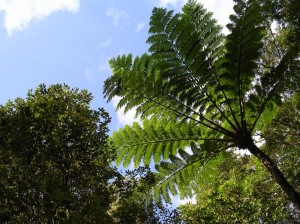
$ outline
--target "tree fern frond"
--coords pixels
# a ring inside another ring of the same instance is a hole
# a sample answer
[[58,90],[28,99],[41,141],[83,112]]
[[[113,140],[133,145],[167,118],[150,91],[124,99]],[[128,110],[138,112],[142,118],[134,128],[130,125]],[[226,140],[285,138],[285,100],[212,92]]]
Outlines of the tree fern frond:
[[190,154],[185,151],[187,150],[179,149],[178,152],[179,156],[185,161],[189,159],[187,158],[190,158]]
[[[136,151],[132,150],[128,151],[127,151],[126,155],[122,156],[123,158],[123,165],[124,167],[128,167],[134,157],[135,157]],[[148,165],[149,163],[147,164],[146,162],[145,165]]]
[[[144,155],[145,153],[145,151],[146,145],[143,146],[136,149],[136,153],[134,157],[133,156],[134,167],[138,167],[141,163]],[[122,160],[118,163],[120,164],[122,161]]]
[[[205,78],[209,79],[208,73],[209,69],[212,69],[208,61],[212,61],[217,60],[206,54],[209,50],[216,51],[207,47],[212,46],[219,49],[223,40],[222,36],[220,34],[220,27],[215,25],[215,20],[211,20],[211,14],[205,12],[205,10],[193,1],[189,1],[186,7],[183,11],[184,13],[170,19],[166,10],[153,11],[150,24],[156,24],[158,19],[161,26],[150,27],[149,33],[151,34],[147,42],[151,44],[149,50],[153,56],[159,59],[163,57],[164,60],[157,64],[166,71],[162,75],[167,78],[171,77],[166,88],[170,89],[166,92],[172,93],[169,90],[176,92],[177,94],[184,90],[187,94],[182,94],[181,97],[189,94],[189,96],[194,95],[188,93],[195,92],[201,92],[201,89],[195,85],[195,77],[198,77],[197,81],[202,82]],[[166,66],[169,60],[173,62],[171,66],[167,68]],[[173,27],[171,30],[170,27],[169,22],[171,22]],[[183,64],[184,61],[185,69],[181,69]],[[163,52],[168,52],[167,58]],[[189,73],[185,68],[189,67]],[[186,97],[186,99],[191,99],[191,97]],[[193,15],[197,12],[197,16]],[[180,30],[176,28],[180,26]],[[194,103],[198,100],[194,99]],[[183,71],[180,73],[177,71]]]
[[155,151],[155,147],[152,143],[150,146],[145,149],[145,151],[143,159],[143,163],[146,165],[150,165],[151,160],[153,155]]
[[169,201],[169,194],[178,193],[182,196],[181,197],[191,196],[192,192],[192,188],[186,186],[190,186],[191,184],[200,173],[201,167],[217,154],[217,152],[224,150],[232,146],[228,145],[219,149],[214,148],[215,151],[211,151],[207,154],[202,154],[202,156],[197,155],[197,156],[186,154],[185,159],[179,157],[178,155],[170,157],[171,161],[169,162],[163,162],[155,167],[158,172],[160,176],[161,181],[158,185],[154,187],[154,192],[162,192],[162,197],[165,201]]
[[177,123],[171,120],[171,121],[153,118],[150,120],[144,120],[142,128],[138,123],[134,123],[132,127],[126,126],[113,135],[111,139],[115,147],[119,149],[117,164],[119,164],[123,159],[123,165],[126,166],[133,160],[135,165],[136,165],[143,160],[144,164],[149,164],[152,158],[157,163],[161,161],[162,157],[165,160],[169,159],[171,155],[177,155],[179,149],[188,146],[193,142],[201,141],[201,139],[198,134],[197,126],[194,126],[191,131],[187,123]]
[[[264,123],[271,119],[276,111],[275,103],[293,82],[300,87],[299,62],[299,45],[287,48],[276,61],[267,68],[262,65],[267,55],[263,48],[263,41],[267,39],[261,9],[261,2],[254,0],[235,0],[235,15],[230,16],[232,22],[228,26],[230,33],[225,40],[221,33],[221,29],[216,22],[204,8],[194,0],[188,0],[181,13],[177,13],[159,8],[154,9],[151,17],[148,42],[149,46],[149,53],[133,59],[131,55],[122,55],[109,61],[114,75],[105,81],[104,95],[109,100],[119,96],[118,109],[123,108],[127,111],[135,108],[144,125],[135,124],[131,127],[126,126],[117,133],[113,135],[111,139],[118,152],[117,162],[127,165],[133,161],[135,166],[143,162],[146,166],[152,162],[161,164],[157,168],[160,181],[154,192],[155,200],[170,200],[170,193],[178,193],[182,196],[191,195],[193,182],[206,163],[219,152],[231,147],[248,148],[250,152],[260,159],[284,190],[289,189],[288,195],[292,198],[296,194],[271,159],[254,145],[252,134]],[[193,153],[187,153],[188,147]]]
[[255,1],[250,1],[246,3],[241,0],[236,3],[234,8],[236,13],[237,14],[230,17],[232,22],[228,27],[232,33],[227,38],[227,45],[226,43],[227,50],[226,57],[227,61],[223,63],[223,67],[227,68],[226,72],[222,77],[223,82],[228,79],[227,84],[236,85],[232,89],[237,97],[239,102],[241,125],[246,129],[245,110],[245,93],[250,90],[252,81],[253,81],[255,74],[254,72],[257,67],[257,61],[261,53],[260,50],[262,46],[262,38],[264,34],[263,20],[260,7]]

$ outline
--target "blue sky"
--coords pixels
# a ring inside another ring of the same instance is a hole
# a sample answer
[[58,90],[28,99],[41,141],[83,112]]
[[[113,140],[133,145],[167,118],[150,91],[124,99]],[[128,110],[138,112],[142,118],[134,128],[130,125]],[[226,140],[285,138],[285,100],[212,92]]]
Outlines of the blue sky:
[[[148,36],[148,25],[153,7],[165,7],[179,11],[184,3],[182,0],[50,0],[0,0],[0,103],[4,104],[9,100],[18,97],[24,97],[29,89],[33,89],[41,83],[50,84],[65,83],[71,86],[89,90],[94,96],[92,107],[104,107],[112,116],[111,130],[115,130],[124,125],[133,121],[134,110],[124,115],[121,110],[116,114],[115,109],[116,100],[107,104],[102,95],[102,88],[104,80],[111,74],[107,61],[111,58],[124,53],[132,53],[136,56],[147,51],[146,40]],[[203,0],[202,3],[211,10],[222,25],[226,24],[233,5],[232,0]]]
[[[5,104],[9,99],[13,100],[17,97],[25,97],[28,89],[34,89],[41,83],[49,84],[65,83],[71,86],[89,90],[94,95],[93,108],[104,107],[110,114],[113,119],[110,127],[112,131],[133,122],[134,111],[130,111],[125,116],[121,111],[115,112],[116,99],[109,103],[103,99],[102,90],[103,82],[110,74],[108,60],[120,54],[129,53],[139,55],[147,51],[146,41],[148,36],[148,25],[153,7],[166,7],[179,12],[185,0],[50,0],[0,0],[0,104]],[[227,24],[229,15],[232,11],[233,0],[198,0],[211,10],[221,25]]]

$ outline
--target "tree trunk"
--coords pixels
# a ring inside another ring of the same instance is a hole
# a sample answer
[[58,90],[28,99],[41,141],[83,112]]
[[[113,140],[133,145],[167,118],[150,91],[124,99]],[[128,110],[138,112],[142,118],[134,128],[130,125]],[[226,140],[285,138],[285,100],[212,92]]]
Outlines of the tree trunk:
[[255,156],[260,160],[269,171],[274,180],[277,182],[285,193],[289,200],[293,203],[296,208],[300,211],[300,194],[297,192],[295,190],[288,182],[285,177],[274,162],[272,161],[268,155],[267,155],[262,151],[251,141],[251,144],[248,145],[247,149]]

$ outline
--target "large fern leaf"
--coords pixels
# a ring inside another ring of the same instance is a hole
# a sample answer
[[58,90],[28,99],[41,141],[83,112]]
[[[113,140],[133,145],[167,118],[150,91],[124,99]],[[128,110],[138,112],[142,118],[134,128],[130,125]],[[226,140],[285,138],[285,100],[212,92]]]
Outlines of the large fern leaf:
[[[254,0],[235,0],[235,15],[230,16],[231,22],[228,26],[230,33],[225,39],[221,33],[221,29],[211,15],[199,4],[194,0],[189,0],[183,8],[181,13],[176,13],[160,8],[154,8],[150,21],[149,37],[147,42],[150,46],[148,54],[133,58],[131,54],[119,56],[110,60],[113,75],[106,80],[104,88],[105,97],[110,100],[117,96],[121,98],[117,109],[124,107],[126,112],[134,108],[144,124],[135,123],[131,126],[127,126],[114,133],[111,139],[118,151],[117,163],[128,166],[132,161],[136,167],[140,164],[148,165],[152,162],[161,165],[157,166],[160,177],[160,183],[154,191],[154,197],[159,200],[163,197],[166,201],[170,200],[170,194],[190,195],[193,189],[189,187],[203,165],[213,156],[221,151],[230,147],[246,148],[253,145],[252,135],[259,125],[271,119],[276,111],[276,101],[287,88],[288,84],[299,80],[299,56],[299,45],[289,49],[271,68],[265,69],[260,66],[264,54],[263,43],[267,37],[263,18],[261,14],[261,2]],[[193,154],[186,153],[187,149],[191,149]]]
[[[187,197],[192,198],[193,192],[194,187],[198,187],[197,179],[202,178],[207,178],[207,175],[209,175],[208,171],[211,172],[210,164],[218,163],[222,155],[220,152],[232,146],[225,144],[216,144],[210,141],[209,143],[213,149],[206,151],[208,149],[202,144],[197,147],[196,154],[189,154],[183,150],[176,156],[171,156],[169,162],[164,161],[156,165],[156,169],[159,173],[159,177],[160,181],[154,189],[154,195],[156,195],[156,200],[159,201],[162,199],[169,203],[170,200],[170,194],[175,195],[179,194],[183,198]],[[220,146],[223,145],[223,148]],[[184,156],[181,154],[184,153]],[[198,149],[203,148],[200,150]]]
[[131,126],[126,126],[113,134],[112,139],[114,145],[119,151],[116,162],[119,164],[123,163],[126,168],[133,160],[135,166],[138,166],[142,162],[148,166],[152,160],[156,164],[163,160],[168,160],[170,157],[175,156],[179,153],[185,158],[183,150],[187,147],[191,147],[196,144],[200,144],[206,140],[211,141],[227,142],[230,140],[220,138],[210,139],[209,135],[211,131],[207,130],[201,129],[193,122],[186,123],[184,122],[174,122],[174,120],[166,120],[162,119],[158,120],[154,116],[151,120],[144,120],[142,127],[137,121]]

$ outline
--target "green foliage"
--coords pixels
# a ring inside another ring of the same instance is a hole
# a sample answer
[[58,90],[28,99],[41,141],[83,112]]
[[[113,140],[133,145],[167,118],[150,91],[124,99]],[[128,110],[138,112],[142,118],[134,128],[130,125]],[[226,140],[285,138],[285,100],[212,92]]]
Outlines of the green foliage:
[[189,123],[176,123],[172,120],[162,119],[159,120],[154,117],[152,119],[143,121],[143,129],[139,123],[135,123],[131,126],[126,126],[113,134],[114,143],[116,147],[120,149],[117,160],[117,164],[119,164],[123,161],[124,166],[128,166],[134,155],[134,165],[138,166],[142,160],[145,165],[149,165],[152,159],[156,164],[162,160],[168,160],[171,155],[176,156],[179,148],[182,149],[192,143],[190,142],[196,142],[200,141],[200,131],[198,127],[193,124],[193,122]]
[[239,157],[233,156],[228,154],[220,160],[215,162],[209,171],[210,178],[209,182],[200,181],[199,187],[195,190],[196,200],[195,204],[190,203],[179,207],[179,218],[186,223],[259,223],[292,223],[297,221],[299,217],[294,210],[290,207],[278,185],[273,182],[264,168],[251,156]]
[[[271,179],[269,175],[263,167],[251,156],[241,156],[227,153],[218,156],[205,166],[201,174],[195,181],[199,183],[194,189],[195,204],[188,203],[179,207],[179,215],[178,219],[186,223],[233,223],[237,222],[242,223],[297,223],[300,214],[288,202],[280,189]],[[299,144],[299,123],[300,117],[299,96],[295,95],[290,101],[285,102],[272,122],[260,135],[266,140],[264,147],[266,151],[268,151],[276,163],[280,164],[280,168],[286,173],[291,184],[299,191],[299,179],[300,171],[297,165],[300,157]]]
[[277,115],[270,125],[262,132],[262,136],[266,142],[265,146],[265,150],[268,151],[274,160],[280,163],[280,168],[287,174],[287,178],[292,185],[300,192],[300,165],[299,167],[300,159],[300,117],[300,100],[299,94],[295,94],[292,99],[284,103]]
[[113,203],[109,212],[113,218],[113,223],[129,224],[133,223],[140,224],[144,224],[183,223],[178,219],[177,210],[171,209],[169,204],[164,204],[164,205],[156,203],[153,200],[147,201],[147,196],[152,186],[156,183],[156,178],[155,174],[150,171],[149,167],[139,167],[132,171],[126,171],[125,176],[123,176],[115,183],[117,187],[117,200]]
[[110,117],[103,109],[95,110],[90,109],[89,104],[92,99],[92,95],[85,90],[72,89],[66,85],[53,85],[48,87],[41,85],[34,91],[29,91],[26,99],[19,98],[14,101],[10,101],[5,105],[0,107],[0,204],[0,223],[94,223],[109,219],[107,212],[110,202],[109,179],[115,175],[115,171],[109,166],[114,156],[107,143],[107,126],[110,121]]
[[299,10],[300,5],[299,1],[295,0],[268,0],[264,2],[264,6],[265,16],[271,17],[271,18],[275,19],[278,24],[279,24],[286,34],[285,37],[287,41],[286,44],[293,43],[293,44],[299,42],[300,38],[300,14],[298,8]]
[[[226,156],[216,161],[213,165],[208,164],[203,171],[201,175],[210,174],[205,176],[205,181],[198,179],[198,188],[194,188],[197,201],[196,204],[188,204],[180,206],[179,210],[180,216],[178,217],[186,223],[233,223],[238,221],[241,223],[255,223],[260,220],[263,223],[296,223],[300,216],[299,212],[291,207],[280,189],[271,179],[269,175],[257,161],[251,156],[247,156],[239,157],[228,154]],[[264,147],[284,172],[292,185],[299,191],[300,185],[299,178],[300,174],[299,163],[300,153],[299,149],[300,143],[299,135],[300,125],[300,106],[299,95],[295,95],[290,101],[284,103],[272,123],[263,131],[261,135],[266,141]]]
[[[269,49],[280,47],[273,40],[277,38],[275,34],[270,34],[266,28],[271,22],[271,17],[266,16],[265,4],[254,0],[236,0],[234,8],[235,14],[230,16],[231,23],[227,25],[231,33],[225,37],[221,34],[221,28],[206,10],[194,0],[189,0],[184,6],[180,14],[160,8],[154,8],[150,21],[149,36],[147,42],[150,46],[147,54],[133,58],[131,54],[119,56],[110,60],[113,75],[105,81],[104,94],[109,101],[116,96],[120,97],[118,108],[125,107],[125,111],[136,108],[136,115],[141,115],[142,125],[136,123],[131,126],[127,126],[116,133],[111,138],[118,151],[117,162],[127,166],[133,161],[135,165],[155,163],[160,176],[160,181],[154,192],[154,196],[158,200],[162,197],[169,202],[169,193],[185,196],[193,192],[193,180],[207,162],[219,153],[230,148],[246,148],[264,163],[278,183],[285,178],[271,159],[254,144],[253,135],[269,124],[276,114],[284,95],[291,95],[290,87],[296,83],[299,87],[299,45],[292,43],[275,52]],[[194,153],[183,153],[189,149]],[[290,193],[294,190],[288,187]]]

